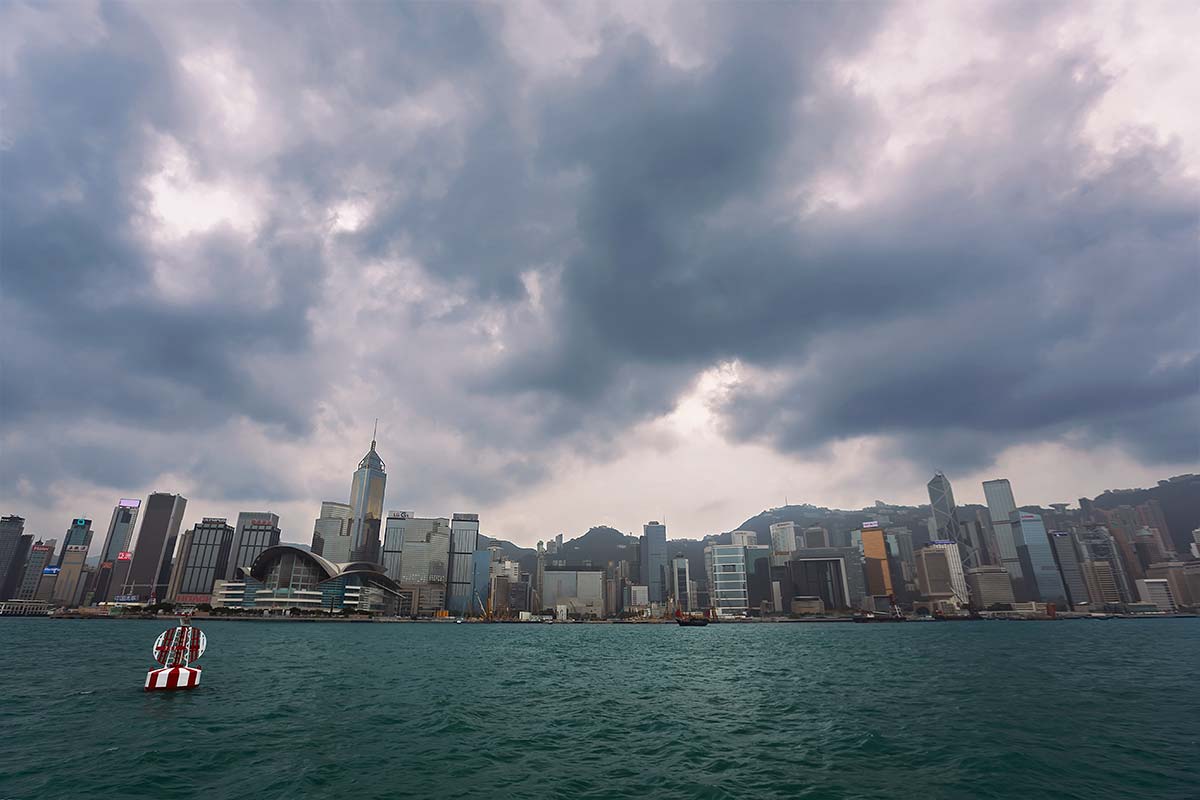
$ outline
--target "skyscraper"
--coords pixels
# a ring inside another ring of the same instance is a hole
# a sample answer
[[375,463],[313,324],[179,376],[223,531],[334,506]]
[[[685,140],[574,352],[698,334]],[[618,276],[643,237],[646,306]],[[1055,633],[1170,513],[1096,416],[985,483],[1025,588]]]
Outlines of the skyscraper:
[[67,552],[67,548],[79,546],[90,548],[92,537],[91,525],[93,521],[83,518],[75,518],[67,531],[63,547],[60,552],[57,566],[61,567]]
[[681,556],[671,559],[671,570],[670,593],[678,609],[685,612],[694,611],[695,601],[693,583],[690,578],[690,572],[688,558]]
[[142,602],[153,598],[159,601],[166,599],[174,551],[187,502],[186,498],[176,494],[157,492],[150,494],[144,508],[144,514],[134,547],[134,554],[122,595],[136,595]]
[[33,540],[32,535],[24,534],[24,517],[9,515],[0,519],[0,601],[9,599],[15,596]]
[[88,552],[88,544],[64,545],[58,564],[59,570],[51,598],[54,603],[69,608],[77,606],[82,599],[84,567]]
[[963,566],[967,568],[980,566],[980,555],[975,542],[963,540],[963,533],[950,482],[942,472],[937,471],[927,485],[933,519],[932,527],[936,530],[935,540],[956,542]]
[[373,435],[369,451],[362,459],[353,477],[349,504],[351,508],[350,530],[350,561],[360,561],[377,562],[380,556],[381,545],[380,538],[386,477],[385,464],[376,452],[376,441]]
[[[947,566],[950,589],[959,605],[966,607],[969,603],[969,591],[962,565],[962,560],[959,553],[960,545],[952,541],[933,541],[928,543],[922,552],[944,552]],[[918,573],[920,570],[920,561],[918,561]]]
[[867,595],[885,597],[894,595],[894,588],[892,584],[885,533],[878,523],[865,523],[860,533],[861,549],[864,561]]
[[710,603],[718,617],[741,617],[747,614],[749,606],[746,563],[746,547],[739,544],[713,544],[705,546],[704,551],[710,589]]
[[101,553],[101,561],[115,561],[119,553],[129,551],[136,525],[141,503],[138,499],[120,499],[118,503],[113,510]]
[[321,506],[320,515],[315,522],[311,547],[311,551],[335,563],[342,563],[350,561],[351,546],[350,527],[352,509],[349,504],[332,501],[324,501]]
[[1090,601],[1089,595],[1073,537],[1070,533],[1062,531],[1049,532],[1049,540],[1051,544],[1053,555],[1067,594],[1067,601],[1072,609],[1087,606]]
[[264,550],[279,544],[281,534],[278,515],[268,511],[245,511],[238,514],[235,530],[223,573],[216,575],[217,579],[234,580],[237,568],[249,568]]
[[644,531],[640,541],[641,557],[642,581],[648,587],[649,603],[665,603],[668,565],[666,526],[658,521],[651,521],[644,525]]
[[[473,558],[479,543],[479,514],[469,513],[453,513],[451,522],[450,532],[446,603],[446,608],[452,613],[463,615],[472,608],[473,579]],[[519,574],[511,583],[516,584],[519,580]]]
[[167,598],[173,602],[192,603],[210,603],[214,582],[227,574],[227,568],[236,529],[228,525],[226,518],[212,518],[206,517],[186,532],[181,539],[170,578]]
[[1124,566],[1124,559],[1122,549],[1106,527],[1102,525],[1090,525],[1076,532],[1076,539],[1079,545],[1084,561],[1107,564],[1107,569],[1093,570],[1096,579],[1102,581],[1112,580],[1119,595],[1118,600],[1111,600],[1105,595],[1104,603],[1130,602],[1137,599],[1136,591]]
[[1016,510],[1015,501],[1010,483],[1007,479],[997,479],[982,482],[996,544],[1001,560],[1001,564],[1008,572],[1015,585],[1020,585],[1024,578],[1017,549],[1017,544],[1010,516]]
[[1025,512],[1015,511],[1009,515],[1018,544],[1017,549],[1026,578],[1025,589],[1032,592],[1035,600],[1066,607],[1067,593],[1054,557],[1048,534],[1039,515]]
[[797,536],[795,523],[790,521],[779,522],[770,525],[770,533],[773,553],[777,555],[789,555],[797,549]]
[[15,593],[15,598],[23,600],[32,600],[37,597],[38,591],[45,568],[51,565],[53,561],[55,546],[55,540],[47,542],[38,541],[31,546],[29,554],[22,576]]

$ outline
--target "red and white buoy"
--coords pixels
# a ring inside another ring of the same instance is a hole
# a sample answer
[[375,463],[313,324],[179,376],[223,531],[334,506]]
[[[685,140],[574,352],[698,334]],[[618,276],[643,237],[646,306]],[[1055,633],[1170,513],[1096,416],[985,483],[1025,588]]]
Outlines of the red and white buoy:
[[186,689],[199,685],[201,669],[189,665],[202,656],[206,648],[206,638],[203,632],[191,626],[187,618],[183,616],[178,627],[166,630],[156,639],[153,650],[153,657],[163,667],[148,671],[144,691]]

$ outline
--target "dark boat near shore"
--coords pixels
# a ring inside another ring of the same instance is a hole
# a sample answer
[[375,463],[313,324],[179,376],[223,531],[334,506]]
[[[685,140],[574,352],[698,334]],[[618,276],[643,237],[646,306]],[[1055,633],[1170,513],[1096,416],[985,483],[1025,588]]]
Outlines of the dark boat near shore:
[[677,624],[682,627],[701,627],[709,625],[709,620],[703,617],[681,616],[676,618]]

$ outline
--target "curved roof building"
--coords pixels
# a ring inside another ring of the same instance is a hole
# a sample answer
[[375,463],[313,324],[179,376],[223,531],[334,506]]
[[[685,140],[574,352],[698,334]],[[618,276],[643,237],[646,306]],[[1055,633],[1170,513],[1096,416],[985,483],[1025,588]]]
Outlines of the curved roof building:
[[241,569],[245,576],[241,607],[261,609],[292,609],[333,612],[343,609],[395,615],[400,595],[400,586],[385,574],[383,565],[367,561],[336,563],[301,546],[292,544],[280,544],[265,549],[249,567]]

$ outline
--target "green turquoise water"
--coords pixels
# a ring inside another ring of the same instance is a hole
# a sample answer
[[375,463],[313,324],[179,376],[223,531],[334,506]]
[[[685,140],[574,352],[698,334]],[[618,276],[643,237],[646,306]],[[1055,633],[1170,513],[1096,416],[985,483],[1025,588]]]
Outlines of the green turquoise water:
[[176,693],[142,692],[152,641],[167,625],[161,622],[4,619],[0,621],[0,798],[295,798],[299,797],[822,798],[1200,798],[1200,619],[861,625],[780,624],[711,626],[366,624],[202,622],[210,643],[200,689]]

